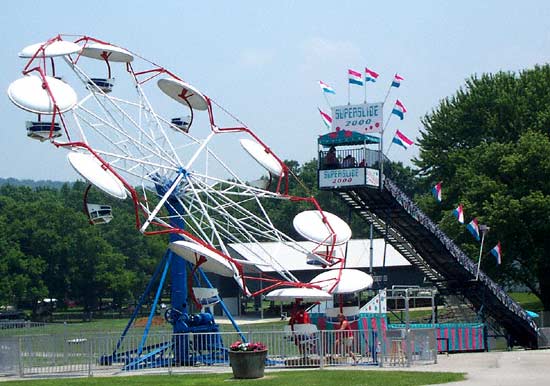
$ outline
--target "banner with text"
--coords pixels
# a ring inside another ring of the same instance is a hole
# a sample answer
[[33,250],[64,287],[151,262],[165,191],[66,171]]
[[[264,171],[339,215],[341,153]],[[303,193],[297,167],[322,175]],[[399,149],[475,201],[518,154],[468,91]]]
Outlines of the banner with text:
[[332,107],[332,116],[333,120],[331,126],[331,131],[346,130],[354,131],[362,134],[377,133],[382,131],[383,125],[383,105],[382,101],[377,103],[367,103],[355,105],[345,105]]
[[344,169],[339,169],[323,170],[319,171],[319,187],[322,188],[349,186],[360,186],[364,185],[377,186],[379,185],[379,170],[368,168],[346,168]]

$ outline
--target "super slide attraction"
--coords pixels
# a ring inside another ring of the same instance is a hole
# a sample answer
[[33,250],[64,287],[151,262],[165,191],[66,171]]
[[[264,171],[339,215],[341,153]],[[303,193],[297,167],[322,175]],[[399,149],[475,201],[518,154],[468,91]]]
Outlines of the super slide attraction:
[[[515,344],[528,348],[539,348],[539,333],[536,324],[522,307],[506,294],[504,290],[482,271],[478,272],[478,266],[391,180],[385,177],[379,165],[388,164],[380,161],[379,150],[366,149],[368,144],[377,145],[380,138],[356,133],[351,134],[342,132],[323,135],[319,139],[319,161],[318,180],[320,189],[332,191],[340,197],[352,211],[356,213],[385,237],[388,242],[429,279],[442,295],[457,295],[469,301],[478,315],[491,324],[499,326],[507,336],[513,340]],[[360,167],[342,168],[327,167],[323,162],[330,148],[336,148],[341,158],[346,154],[354,154],[354,158],[365,160]]]

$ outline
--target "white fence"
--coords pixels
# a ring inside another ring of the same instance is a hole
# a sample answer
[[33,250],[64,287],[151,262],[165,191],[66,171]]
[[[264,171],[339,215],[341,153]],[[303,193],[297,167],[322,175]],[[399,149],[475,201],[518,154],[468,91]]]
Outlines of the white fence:
[[[215,370],[230,366],[227,351],[230,345],[241,338],[237,332],[225,333],[175,334],[149,334],[146,344],[141,342],[142,337],[137,335],[127,336],[115,351],[120,335],[41,335],[10,337],[0,337],[0,375],[13,375],[22,376],[56,374],[91,375],[101,372],[153,368],[162,368],[169,372],[191,366]],[[390,330],[380,338],[372,331],[352,331],[349,335],[336,331],[319,331],[309,334],[284,331],[267,331],[242,333],[247,342],[261,342],[269,348],[266,368],[349,366],[408,366],[419,363],[436,363],[436,332],[432,329],[421,330],[411,330],[408,335],[402,330]]]

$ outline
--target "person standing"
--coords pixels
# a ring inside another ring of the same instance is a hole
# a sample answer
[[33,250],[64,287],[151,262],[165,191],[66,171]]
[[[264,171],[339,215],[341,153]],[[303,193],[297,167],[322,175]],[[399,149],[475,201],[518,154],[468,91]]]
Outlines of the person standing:
[[289,321],[289,325],[293,326],[295,324],[308,324],[312,322],[308,313],[303,305],[299,305],[296,310],[293,310]]
[[328,169],[338,169],[340,165],[339,166],[339,161],[336,155],[336,150],[334,146],[331,146],[324,159],[324,166]]
[[302,335],[295,332],[294,325],[301,324],[310,324],[311,320],[309,315],[304,305],[297,300],[292,310],[290,319],[289,320],[289,324],[294,334],[294,342],[298,347],[300,354],[303,354],[303,346],[302,341],[308,339],[308,337]]
[[349,354],[353,360],[355,365],[358,362],[353,351],[353,347],[354,335],[349,323],[341,312],[338,316],[339,326],[337,331],[337,335],[335,343],[337,352],[341,352],[345,355]]
[[350,154],[348,154],[344,159],[342,163],[342,167],[345,168],[357,167],[356,166],[356,161],[354,157]]

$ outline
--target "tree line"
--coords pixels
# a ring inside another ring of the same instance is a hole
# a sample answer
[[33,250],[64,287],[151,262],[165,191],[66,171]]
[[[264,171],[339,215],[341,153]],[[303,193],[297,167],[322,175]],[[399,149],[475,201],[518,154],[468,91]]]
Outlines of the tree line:
[[56,298],[61,302],[69,300],[79,303],[87,310],[96,309],[102,298],[110,298],[114,304],[120,304],[139,297],[155,266],[165,251],[166,242],[162,237],[148,238],[142,236],[135,228],[133,214],[129,202],[113,200],[92,191],[90,202],[112,205],[116,217],[106,226],[91,226],[83,211],[83,194],[86,187],[85,182],[65,183],[60,189],[45,187],[35,187],[5,185],[0,187],[0,289],[0,305],[13,305],[30,309],[34,309],[41,298]]

